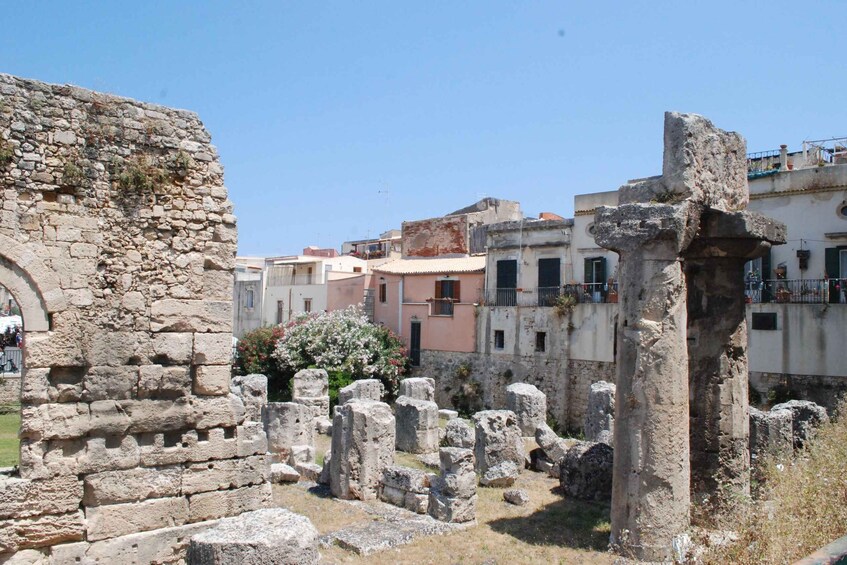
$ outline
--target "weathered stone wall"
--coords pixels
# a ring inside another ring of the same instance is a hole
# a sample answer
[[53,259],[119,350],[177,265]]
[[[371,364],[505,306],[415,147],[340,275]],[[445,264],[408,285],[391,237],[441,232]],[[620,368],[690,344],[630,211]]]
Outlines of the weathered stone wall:
[[[436,401],[440,407],[454,407],[453,398],[465,384],[476,383],[479,394],[478,409],[506,409],[506,387],[516,381],[534,385],[547,395],[547,412],[554,417],[561,428],[579,429],[583,426],[589,388],[592,383],[602,380],[614,380],[615,363],[573,360],[546,359],[531,357],[424,350],[421,354],[421,366],[414,369],[412,376],[434,378],[436,390]],[[463,377],[462,367],[470,367],[470,375]]]
[[16,404],[20,401],[21,383],[21,378],[16,376],[4,376],[0,378],[0,405],[5,404]]
[[824,407],[830,415],[834,414],[840,400],[847,397],[847,378],[839,376],[801,375],[750,371],[749,378],[751,404],[766,407],[789,399],[806,400],[814,402]]
[[402,223],[402,248],[404,256],[415,257],[430,257],[453,254],[465,254],[469,253],[468,238],[468,219],[466,215],[455,216],[406,222]]
[[23,310],[25,335],[20,476],[0,482],[0,554],[68,542],[82,542],[60,550],[84,556],[112,538],[219,518],[268,504],[266,448],[260,423],[246,421],[243,400],[229,392],[232,321],[232,288],[237,233],[217,154],[198,115],[67,86],[50,85],[0,74],[0,282],[14,293]]

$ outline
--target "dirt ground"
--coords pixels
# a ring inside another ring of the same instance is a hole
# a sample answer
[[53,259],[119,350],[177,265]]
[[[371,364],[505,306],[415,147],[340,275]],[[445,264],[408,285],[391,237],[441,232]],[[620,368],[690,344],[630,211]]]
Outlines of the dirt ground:
[[[503,489],[478,488],[477,524],[464,530],[445,535],[419,538],[410,544],[367,556],[360,556],[337,547],[321,550],[324,563],[348,563],[355,564],[378,563],[415,564],[529,564],[611,563],[614,558],[606,550],[610,529],[608,504],[584,502],[568,499],[559,493],[557,480],[543,474],[525,470],[513,487],[527,490],[530,500],[529,505],[518,507],[505,503],[502,497]],[[348,503],[310,492],[302,487],[291,485],[274,486],[275,501],[278,505],[309,517],[321,534],[375,518]],[[413,455],[396,453],[396,464],[423,468]],[[320,461],[329,441],[322,438],[316,445]]]

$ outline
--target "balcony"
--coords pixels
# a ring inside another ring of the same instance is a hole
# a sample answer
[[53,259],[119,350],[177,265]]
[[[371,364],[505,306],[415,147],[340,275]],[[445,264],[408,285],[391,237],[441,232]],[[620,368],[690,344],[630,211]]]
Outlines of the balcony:
[[452,298],[435,298],[426,300],[431,304],[430,313],[431,316],[443,316],[452,317],[454,313],[454,306],[455,300]]
[[560,296],[567,295],[574,296],[579,303],[600,303],[617,302],[617,283],[587,283],[583,284],[573,284],[551,287],[541,287],[525,289],[506,288],[494,289],[486,289],[479,300],[481,305],[500,307],[551,307],[555,306]]
[[765,303],[772,302],[781,303],[814,304],[839,303],[843,304],[847,301],[845,285],[834,279],[773,279],[761,281],[745,281],[745,300],[749,303]]
[[318,276],[313,274],[311,275],[289,275],[273,276],[273,273],[268,280],[268,286],[273,287],[307,285],[323,284]]

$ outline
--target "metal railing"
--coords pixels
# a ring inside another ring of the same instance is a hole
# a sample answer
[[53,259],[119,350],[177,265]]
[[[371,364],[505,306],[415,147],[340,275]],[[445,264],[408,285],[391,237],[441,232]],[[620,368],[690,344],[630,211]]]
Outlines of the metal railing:
[[310,285],[323,284],[320,278],[316,273],[311,275],[277,275],[268,278],[268,286],[274,287],[283,286]]
[[0,373],[11,373],[13,374],[20,373],[22,364],[22,356],[21,349],[17,347],[5,347],[1,353],[0,351]]
[[772,302],[781,303],[804,303],[808,304],[839,303],[847,303],[847,299],[845,285],[847,281],[842,281],[843,285],[836,279],[772,279],[760,281],[745,281],[745,295],[747,302],[754,303]]
[[584,303],[593,303],[616,302],[617,290],[617,283],[585,283],[583,284],[573,284],[551,287],[523,288],[522,289],[508,288],[486,289],[482,294],[480,301],[481,305],[501,307],[555,307],[560,296],[567,295],[574,296],[577,302]]
[[747,172],[748,176],[756,176],[764,174],[768,172],[777,172],[780,168],[780,149],[767,151],[757,152],[747,154]]
[[439,298],[437,299],[430,299],[431,307],[430,315],[435,316],[453,316],[454,310],[454,299],[450,298]]

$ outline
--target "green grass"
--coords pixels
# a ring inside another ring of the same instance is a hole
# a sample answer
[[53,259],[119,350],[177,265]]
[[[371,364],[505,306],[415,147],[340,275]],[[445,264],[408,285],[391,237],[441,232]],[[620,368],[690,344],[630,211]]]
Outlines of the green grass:
[[0,467],[14,466],[18,464],[19,454],[19,443],[18,434],[20,427],[20,412],[16,411],[10,414],[4,414],[0,415]]

